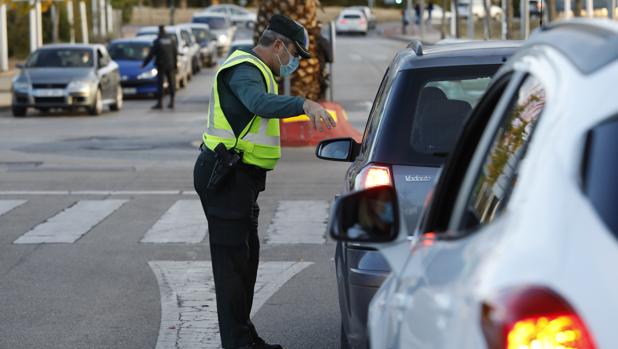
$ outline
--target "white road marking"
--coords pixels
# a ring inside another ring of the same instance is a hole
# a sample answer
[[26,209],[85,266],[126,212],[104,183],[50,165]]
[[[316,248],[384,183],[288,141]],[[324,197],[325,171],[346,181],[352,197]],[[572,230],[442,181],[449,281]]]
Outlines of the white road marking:
[[[169,349],[173,348],[194,349],[217,349],[221,347],[216,308],[216,301],[211,261],[152,261],[148,262],[155,275],[159,285],[161,301],[161,321],[159,335],[155,349]],[[251,317],[255,314],[271,296],[291,278],[312,263],[306,262],[264,262],[259,266]]]
[[153,195],[184,195],[195,196],[198,194],[193,191],[177,190],[145,190],[123,191],[109,191],[87,190],[80,191],[0,191],[0,195],[23,195],[28,196],[35,195],[39,196],[52,195],[91,195],[110,196]]
[[207,222],[201,204],[199,200],[178,200],[155,224],[145,235],[141,242],[144,243],[199,243],[205,238],[207,230]]
[[13,244],[65,243],[73,243],[89,231],[96,225],[120,207],[127,200],[83,200],[68,208],[39,225],[17,239]]
[[26,200],[0,200],[0,216],[27,202]]
[[323,200],[310,200],[284,201],[279,202],[275,215],[268,229],[267,236],[267,242],[270,244],[297,244],[301,243],[314,244],[321,244],[325,243],[326,222],[328,217],[329,203]]

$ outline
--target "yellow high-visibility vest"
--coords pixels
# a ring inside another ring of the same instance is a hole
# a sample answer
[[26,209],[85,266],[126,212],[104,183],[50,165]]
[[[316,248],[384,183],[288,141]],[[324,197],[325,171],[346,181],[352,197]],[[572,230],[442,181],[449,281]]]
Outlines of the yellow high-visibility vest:
[[237,139],[221,107],[217,85],[219,74],[225,70],[243,63],[250,63],[257,67],[263,75],[266,82],[268,93],[278,94],[278,87],[273,74],[269,67],[257,57],[241,50],[237,50],[227,58],[216,74],[210,98],[206,130],[203,135],[203,142],[210,150],[214,150],[219,143],[223,143],[228,150],[234,147],[243,153],[242,161],[247,164],[254,165],[267,170],[273,169],[281,156],[279,119],[267,119],[256,115],[243,130]]

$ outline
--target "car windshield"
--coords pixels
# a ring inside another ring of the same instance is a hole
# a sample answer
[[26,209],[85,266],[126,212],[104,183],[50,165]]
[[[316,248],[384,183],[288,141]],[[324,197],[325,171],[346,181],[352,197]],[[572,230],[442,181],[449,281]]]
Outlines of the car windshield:
[[92,49],[82,48],[58,48],[56,49],[42,49],[34,52],[26,62],[26,67],[32,68],[55,67],[92,67],[94,64]]
[[226,22],[225,18],[219,17],[209,17],[202,16],[198,17],[194,17],[193,20],[194,23],[200,23],[207,24],[209,25],[211,29],[222,29],[226,28]]
[[454,146],[468,115],[485,91],[493,75],[500,65],[484,65],[482,66],[467,66],[413,69],[399,72],[394,81],[388,100],[381,111],[374,111],[382,114],[382,123],[376,146],[381,161],[393,164],[431,166],[440,166]]
[[192,31],[198,42],[204,42],[208,40],[208,32],[206,29],[198,28],[192,28]]
[[151,44],[146,42],[132,42],[130,43],[126,42],[124,43],[112,43],[109,47],[109,53],[113,60],[126,60],[143,61],[147,55],[150,49]]

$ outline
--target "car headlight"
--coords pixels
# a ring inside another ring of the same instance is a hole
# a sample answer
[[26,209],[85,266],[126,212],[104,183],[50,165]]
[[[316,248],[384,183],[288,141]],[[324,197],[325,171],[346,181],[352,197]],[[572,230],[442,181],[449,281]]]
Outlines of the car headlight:
[[223,43],[227,41],[227,36],[225,34],[221,34],[220,36],[219,34],[218,41],[221,43]]
[[150,70],[142,73],[137,76],[138,79],[150,79],[156,77],[158,73],[157,69],[154,68]]
[[16,82],[18,81],[14,82],[13,83],[13,90],[18,91],[26,92],[30,90],[31,86],[30,83],[21,81],[22,82]]
[[69,83],[67,87],[68,90],[79,90],[77,91],[89,90],[92,84],[90,80],[74,80]]

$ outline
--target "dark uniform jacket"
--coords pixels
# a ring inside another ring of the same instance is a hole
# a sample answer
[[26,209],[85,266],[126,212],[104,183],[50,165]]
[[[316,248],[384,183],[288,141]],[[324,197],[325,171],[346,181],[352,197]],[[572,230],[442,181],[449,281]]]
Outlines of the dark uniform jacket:
[[148,64],[148,62],[154,58],[157,69],[162,70],[176,70],[177,64],[178,49],[175,40],[168,36],[163,37],[155,39],[151,48],[143,63],[144,66]]

